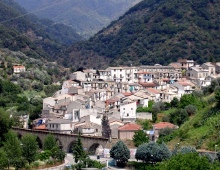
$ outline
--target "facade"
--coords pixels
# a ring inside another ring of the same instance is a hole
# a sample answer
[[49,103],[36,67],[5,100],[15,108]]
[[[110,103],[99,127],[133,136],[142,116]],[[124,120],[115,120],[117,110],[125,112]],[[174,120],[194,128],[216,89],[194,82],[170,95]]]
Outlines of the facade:
[[18,74],[22,72],[25,72],[26,70],[25,66],[21,65],[14,65],[13,68],[13,73]]
[[155,142],[156,142],[159,137],[159,134],[160,130],[167,128],[174,129],[180,128],[179,127],[171,123],[167,122],[159,122],[161,123],[154,124],[153,126],[153,130],[154,134],[153,132],[154,137],[153,138]]
[[55,120],[48,121],[48,123],[46,125],[46,129],[49,131],[57,132],[62,133],[71,133],[73,130],[74,129],[73,124],[71,120],[59,119],[53,119]]
[[118,128],[119,138],[121,140],[132,140],[135,132],[142,129],[141,126],[134,123],[128,123]]
[[207,70],[208,70],[208,75],[210,76],[214,76],[216,72],[215,67],[211,62],[207,62],[203,64],[202,63],[201,67]]
[[187,70],[191,67],[194,66],[194,61],[192,60],[183,59],[179,59],[178,62],[179,63],[180,63],[182,71],[183,70]]
[[122,121],[125,122],[134,122],[136,119],[136,114],[137,104],[136,102],[132,102],[130,103],[124,103],[120,105],[120,116]]

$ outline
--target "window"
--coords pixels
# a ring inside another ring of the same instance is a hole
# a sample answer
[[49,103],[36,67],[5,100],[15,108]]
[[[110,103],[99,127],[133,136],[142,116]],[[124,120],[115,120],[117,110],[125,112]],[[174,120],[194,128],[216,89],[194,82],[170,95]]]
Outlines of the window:
[[129,113],[127,113],[127,118],[129,115]]
[[98,129],[96,129],[96,132],[98,132]]
[[120,69],[120,73],[122,70],[123,69]]
[[54,124],[52,126],[54,129]]
[[122,109],[125,110],[125,108]]
[[58,125],[56,125],[56,128],[58,128]]
[[133,108],[130,109],[133,110]]

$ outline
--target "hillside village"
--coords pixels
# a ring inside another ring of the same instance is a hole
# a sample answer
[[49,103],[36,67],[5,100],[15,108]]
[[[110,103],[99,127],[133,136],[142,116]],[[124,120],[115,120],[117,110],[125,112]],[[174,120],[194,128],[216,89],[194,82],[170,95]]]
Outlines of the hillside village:
[[[201,65],[196,65],[193,60],[179,59],[177,62],[164,66],[157,64],[153,66],[125,67],[110,67],[105,70],[98,70],[88,69],[74,72],[69,76],[69,80],[64,81],[62,85],[62,89],[56,92],[53,96],[43,99],[43,108],[41,118],[34,121],[33,126],[34,130],[44,130],[62,133],[80,133],[83,135],[98,136],[102,136],[113,139],[132,139],[135,132],[142,127],[134,122],[139,118],[152,120],[152,113],[136,113],[137,107],[148,107],[148,102],[151,100],[155,102],[171,102],[174,97],[180,99],[182,95],[191,93],[195,90],[201,89],[203,87],[210,85],[212,80],[219,77],[220,69],[220,63],[214,63],[208,62]],[[166,127],[175,128],[179,127],[167,122],[161,122],[152,126],[153,130],[147,133],[151,135],[151,139],[155,141],[159,137],[158,130]]]

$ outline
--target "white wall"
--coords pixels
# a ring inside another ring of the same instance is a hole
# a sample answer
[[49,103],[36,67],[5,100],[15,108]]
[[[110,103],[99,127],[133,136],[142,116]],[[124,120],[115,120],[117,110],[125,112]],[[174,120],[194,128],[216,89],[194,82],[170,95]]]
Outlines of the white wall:
[[137,106],[136,102],[133,102],[128,104],[122,105],[120,107],[120,115],[121,119],[132,118],[136,119],[136,112]]

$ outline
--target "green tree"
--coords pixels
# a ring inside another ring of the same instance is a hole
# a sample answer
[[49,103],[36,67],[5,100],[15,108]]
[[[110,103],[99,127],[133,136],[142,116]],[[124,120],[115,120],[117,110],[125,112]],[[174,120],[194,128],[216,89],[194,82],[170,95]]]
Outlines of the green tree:
[[182,146],[178,151],[179,153],[184,154],[190,153],[197,152],[196,149],[190,146]]
[[130,157],[130,152],[128,148],[122,141],[119,141],[111,148],[110,153],[110,157],[116,160],[117,163],[122,163],[122,164],[127,162]]
[[0,147],[1,145],[4,140],[4,134],[6,134],[12,126],[13,124],[12,118],[11,120],[9,114],[5,112],[1,107],[0,109]]
[[172,107],[178,107],[179,102],[178,98],[174,97],[170,103]]
[[185,107],[185,109],[189,116],[190,116],[196,113],[197,109],[196,106],[192,105],[189,105]]
[[47,135],[47,136],[44,141],[43,148],[45,150],[50,150],[50,152],[53,148],[57,146],[57,143],[55,137],[51,134]]
[[149,120],[144,120],[141,124],[141,125],[143,129],[144,130],[148,130],[149,128]]
[[52,156],[51,154],[52,158],[53,158],[60,162],[64,161],[66,154],[64,151],[57,146],[58,147],[55,146],[52,150]]
[[218,88],[215,92],[215,99],[217,100],[217,104],[219,108],[220,106],[220,88]]
[[7,167],[9,162],[8,161],[6,152],[2,149],[0,149],[0,169],[5,169],[3,168]]
[[141,160],[146,163],[150,163],[161,162],[162,160],[169,159],[171,157],[171,153],[167,147],[164,143],[160,145],[154,142],[148,142],[150,143],[145,143],[141,145],[138,147],[136,152],[135,157],[137,160]]
[[78,137],[77,142],[73,147],[73,156],[75,160],[76,164],[78,161],[81,162],[87,158],[88,157],[83,148],[83,145],[81,140],[80,133],[79,133]]
[[18,159],[22,157],[22,152],[21,143],[18,138],[16,134],[14,132],[10,131],[5,135],[5,142],[3,142],[3,148],[7,156],[7,158],[10,163],[10,165],[12,165],[16,166],[16,165],[18,161]]
[[134,145],[137,147],[142,144],[145,143],[147,143],[149,140],[148,136],[146,134],[143,130],[139,130],[135,132],[133,138]]
[[34,161],[36,160],[37,155],[37,151],[39,147],[37,141],[36,142],[37,137],[31,134],[27,134],[25,135],[21,138],[22,146],[22,153],[23,157],[27,160],[29,164]]
[[[204,170],[209,170],[213,169],[214,170],[216,167],[216,165],[210,164],[208,159],[204,156],[201,156],[197,153],[189,153],[185,154],[177,154],[177,155],[172,157],[171,159],[161,162],[157,167],[158,170],[178,170],[176,169],[183,170],[181,169],[190,170],[201,170],[206,169]],[[219,169],[219,167],[216,168]]]
[[184,108],[189,105],[192,104],[194,104],[196,100],[196,98],[191,94],[184,94],[180,99],[180,108]]

